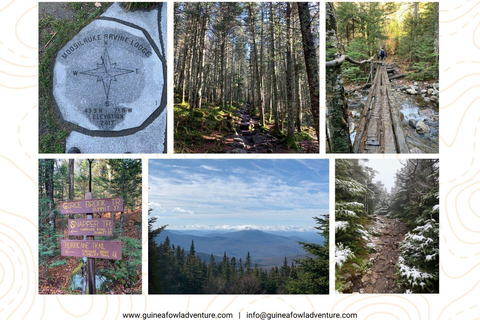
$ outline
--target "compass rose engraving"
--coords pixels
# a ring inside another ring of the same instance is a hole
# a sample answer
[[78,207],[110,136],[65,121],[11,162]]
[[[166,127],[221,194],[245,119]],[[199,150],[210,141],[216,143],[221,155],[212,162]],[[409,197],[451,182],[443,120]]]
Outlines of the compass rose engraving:
[[97,82],[102,82],[104,89],[108,107],[109,94],[112,81],[117,81],[116,77],[130,73],[134,72],[136,71],[132,70],[124,69],[117,67],[117,63],[111,62],[108,51],[107,43],[105,40],[105,48],[103,53],[101,57],[101,63],[97,63],[97,68],[85,71],[80,72],[78,73],[90,76],[97,77]]

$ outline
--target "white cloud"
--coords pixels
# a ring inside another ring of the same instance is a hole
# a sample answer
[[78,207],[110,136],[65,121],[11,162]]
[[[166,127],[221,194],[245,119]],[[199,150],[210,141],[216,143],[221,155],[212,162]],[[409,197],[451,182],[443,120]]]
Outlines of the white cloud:
[[222,170],[211,166],[205,165],[201,165],[200,167],[206,170],[218,172],[221,172]]
[[149,200],[161,203],[163,214],[171,215],[175,225],[191,224],[214,225],[247,225],[251,223],[262,225],[286,225],[309,226],[315,224],[312,217],[328,213],[328,187],[324,181],[312,181],[307,178],[290,179],[291,174],[274,174],[276,167],[262,170],[257,169],[249,170],[241,166],[233,166],[231,170],[218,173],[214,170],[223,171],[208,165],[202,165],[198,166],[208,171],[176,168],[167,173],[163,171],[152,174],[150,170],[149,183]]
[[176,207],[172,209],[172,212],[176,212],[185,213],[192,214],[193,216],[194,212],[189,210],[183,209],[179,207]]
[[314,226],[310,227],[286,226],[261,226],[252,224],[242,225],[209,225],[195,224],[193,225],[189,225],[173,226],[171,227],[177,230],[211,230],[236,231],[249,230],[272,231],[293,231],[302,232],[311,231],[315,231]]
[[161,209],[162,207],[162,205],[160,203],[151,201],[150,203],[149,201],[149,208],[154,209]]

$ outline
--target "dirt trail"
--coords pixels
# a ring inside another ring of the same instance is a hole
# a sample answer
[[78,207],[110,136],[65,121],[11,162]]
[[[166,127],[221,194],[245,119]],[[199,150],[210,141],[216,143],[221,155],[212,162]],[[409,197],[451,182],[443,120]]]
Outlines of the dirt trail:
[[238,121],[236,132],[233,136],[233,142],[232,147],[235,147],[230,153],[277,153],[282,147],[282,141],[270,134],[261,132],[259,120],[250,116],[250,106],[248,103],[245,107],[239,110],[239,123]]
[[404,223],[396,219],[391,219],[385,216],[376,215],[370,231],[376,251],[368,256],[373,265],[368,270],[361,278],[357,277],[353,284],[353,292],[368,293],[397,293],[398,289],[394,282],[396,278],[395,271],[396,273],[395,264],[396,264],[400,253],[399,246],[400,242],[404,239],[407,229]]

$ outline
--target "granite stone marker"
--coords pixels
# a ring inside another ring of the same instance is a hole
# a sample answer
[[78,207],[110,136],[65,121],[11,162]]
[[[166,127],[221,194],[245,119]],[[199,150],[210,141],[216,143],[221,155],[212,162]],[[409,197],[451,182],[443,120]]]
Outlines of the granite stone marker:
[[64,120],[71,124],[72,132],[67,141],[67,151],[71,148],[76,147],[83,153],[89,152],[96,153],[158,153],[165,152],[166,111],[166,58],[165,45],[166,35],[162,28],[166,30],[166,3],[151,11],[127,13],[117,4],[113,4],[103,15],[90,23],[68,42],[57,54],[54,65],[53,90],[55,101]]

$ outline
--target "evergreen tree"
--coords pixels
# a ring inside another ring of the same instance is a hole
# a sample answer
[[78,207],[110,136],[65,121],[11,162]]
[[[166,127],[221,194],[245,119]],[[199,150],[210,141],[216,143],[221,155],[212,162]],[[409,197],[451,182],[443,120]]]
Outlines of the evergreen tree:
[[287,286],[289,293],[316,294],[328,294],[329,274],[329,262],[328,241],[329,237],[328,232],[328,217],[314,217],[317,224],[316,228],[321,235],[325,237],[325,243],[321,245],[313,243],[308,243],[300,242],[307,253],[313,257],[297,260],[297,267],[291,269],[290,274],[291,275],[287,282]]
[[403,168],[397,173],[395,184],[391,198],[390,215],[403,220],[410,230],[400,245],[401,253],[397,265],[401,283],[415,292],[438,292],[439,288],[439,174],[439,159],[412,159],[406,161]]
[[203,280],[202,273],[201,264],[199,260],[196,256],[196,254],[193,239],[191,245],[191,246],[185,262],[184,268],[185,284],[185,288],[186,292],[194,294],[202,292],[202,284]]

